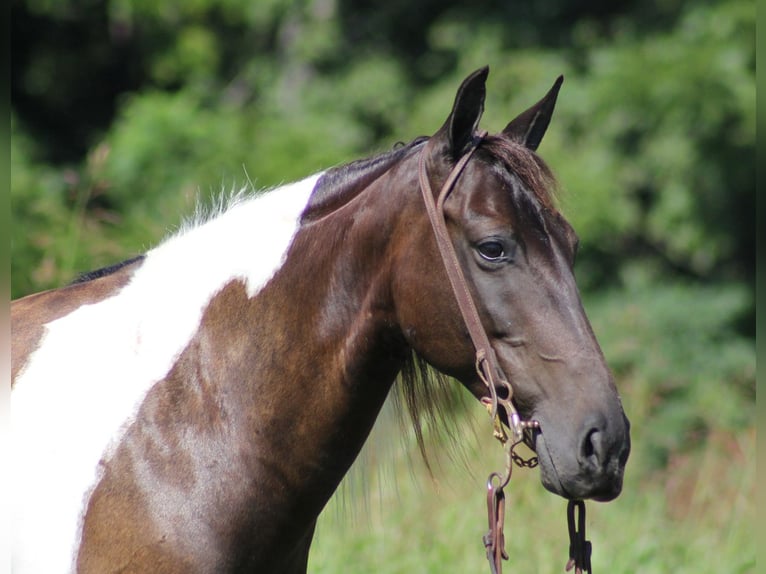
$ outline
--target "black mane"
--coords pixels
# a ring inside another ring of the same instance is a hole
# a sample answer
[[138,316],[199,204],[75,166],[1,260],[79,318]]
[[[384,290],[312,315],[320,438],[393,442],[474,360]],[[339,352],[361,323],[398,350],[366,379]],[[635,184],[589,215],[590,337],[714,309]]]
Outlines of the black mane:
[[413,150],[425,142],[428,137],[419,137],[406,144],[398,144],[390,151],[367,158],[358,160],[332,168],[323,174],[317,183],[302,217],[302,223],[318,219],[345,204]]
[[69,284],[71,285],[88,282],[114,273],[125,267],[144,260],[146,255],[142,254],[116,264],[108,266],[91,271],[82,273]]

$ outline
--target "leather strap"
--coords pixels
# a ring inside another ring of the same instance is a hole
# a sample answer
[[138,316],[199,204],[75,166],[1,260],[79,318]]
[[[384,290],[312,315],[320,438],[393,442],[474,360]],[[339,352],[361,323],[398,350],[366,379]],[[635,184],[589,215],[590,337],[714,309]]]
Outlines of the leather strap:
[[[468,286],[448,231],[444,214],[444,205],[466,165],[488,132],[482,132],[475,137],[472,146],[458,161],[449,174],[435,201],[426,168],[426,159],[430,154],[430,142],[426,144],[419,158],[419,182],[424,201],[440,254],[465,325],[475,348],[476,371],[488,389],[491,402],[490,415],[493,421],[498,418],[498,406],[503,405],[515,442],[522,439],[524,426],[512,402],[512,388],[500,369],[496,356],[481,322],[479,314]],[[498,399],[498,388],[503,390],[502,399]],[[503,443],[508,437],[498,437]]]
[[[513,392],[511,385],[506,379],[484,329],[448,231],[444,211],[444,204],[469,160],[486,136],[485,131],[475,137],[472,145],[454,166],[443,184],[435,201],[426,168],[426,160],[430,153],[430,142],[426,144],[419,157],[419,182],[424,201],[440,254],[465,325],[475,348],[477,373],[488,388],[490,400],[490,413],[495,429],[495,435],[507,449],[508,460],[505,474],[491,473],[487,483],[487,498],[489,531],[483,539],[492,574],[502,574],[502,560],[507,560],[504,535],[505,499],[504,488],[510,481],[513,462],[522,467],[533,467],[537,465],[536,456],[526,461],[514,452],[514,448],[524,440],[525,429],[539,429],[537,421],[522,421],[512,401]],[[585,537],[585,507],[583,501],[568,501],[568,518],[570,541],[570,557],[565,570],[574,569],[576,574],[592,571],[590,560],[591,544]],[[499,406],[504,408],[514,438],[510,443],[498,415]],[[502,390],[502,399],[498,395],[498,390]]]
[[574,569],[575,574],[582,574],[586,572],[593,574],[591,563],[592,543],[586,539],[585,527],[585,503],[581,500],[569,500],[567,508],[568,529],[570,538],[569,559],[564,570],[568,572]]

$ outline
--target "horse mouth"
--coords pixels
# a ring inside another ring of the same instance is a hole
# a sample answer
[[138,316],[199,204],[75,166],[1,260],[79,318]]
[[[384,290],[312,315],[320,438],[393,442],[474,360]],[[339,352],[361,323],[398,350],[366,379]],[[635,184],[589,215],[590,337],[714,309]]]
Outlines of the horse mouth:
[[[523,429],[523,436],[521,440],[537,457],[541,482],[545,489],[568,500],[582,500],[589,499],[601,502],[607,502],[616,498],[622,490],[623,471],[614,468],[588,469],[581,466],[575,455],[557,447],[546,440],[544,423],[539,421],[534,412],[530,412],[521,405],[516,406],[522,421],[531,422],[536,421],[534,426],[528,426]],[[497,415],[504,426],[510,430],[509,412],[499,404]],[[492,403],[491,397],[481,397],[480,402],[490,410]],[[624,461],[620,467],[624,468]]]
[[[512,427],[509,418],[509,414],[503,404],[498,402],[497,415],[504,426],[510,430]],[[529,415],[527,411],[517,405],[515,400],[512,399],[511,402],[519,415],[520,419],[523,423],[530,423],[534,421],[534,417]],[[524,428],[524,442],[530,449],[534,450],[534,439],[533,437],[534,429],[530,428]],[[489,412],[492,407],[492,398],[489,396],[480,396],[479,401]]]
[[[537,453],[535,445],[536,436],[539,432],[539,427],[530,425],[523,428],[521,442],[527,446],[532,452]],[[505,408],[498,408],[497,415],[504,427],[511,430],[511,434],[513,434],[508,414]],[[514,405],[519,413],[522,423],[531,423],[535,424],[534,419],[525,415],[514,403]],[[489,411],[492,405],[492,401],[490,397],[482,397],[480,401]]]
[[600,502],[608,502],[618,497],[622,490],[623,476],[622,472],[613,473],[600,473],[596,476],[580,472],[569,473],[558,468],[554,455],[546,441],[545,436],[540,428],[533,435],[534,446],[529,446],[536,452],[539,463],[541,483],[548,491],[569,500],[584,500],[588,499]]
[[533,442],[533,449],[536,453],[538,458],[540,470],[540,478],[543,485],[548,491],[561,496],[566,499],[574,499],[564,486],[554,463],[550,452],[546,445],[541,431],[535,434]]

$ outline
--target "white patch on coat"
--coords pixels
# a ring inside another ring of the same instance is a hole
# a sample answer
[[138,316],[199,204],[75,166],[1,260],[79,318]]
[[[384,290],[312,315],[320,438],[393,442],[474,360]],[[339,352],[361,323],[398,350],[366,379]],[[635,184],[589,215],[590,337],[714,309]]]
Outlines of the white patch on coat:
[[97,303],[81,307],[46,326],[46,333],[17,380],[11,396],[11,496],[13,540],[12,559],[14,573],[50,574],[68,572],[74,568],[84,509],[99,477],[100,462],[113,452],[152,385],[164,378],[197,330],[204,310],[213,296],[226,284],[238,278],[245,281],[250,297],[256,295],[282,265],[310,195],[321,173],[236,204],[221,215],[195,228],[185,230],[149,252],[129,283],[115,295]]

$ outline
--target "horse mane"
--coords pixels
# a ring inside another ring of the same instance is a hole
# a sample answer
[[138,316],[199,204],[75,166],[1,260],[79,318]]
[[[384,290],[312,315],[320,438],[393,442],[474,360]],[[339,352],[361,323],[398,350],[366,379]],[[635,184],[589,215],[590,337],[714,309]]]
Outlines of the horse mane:
[[81,273],[68,285],[72,285],[89,282],[99,278],[113,274],[125,267],[138,262],[144,259],[146,255],[142,254],[125,260],[121,262],[90,271]]
[[427,444],[435,443],[445,447],[450,455],[459,450],[461,443],[456,431],[459,414],[465,411],[467,404],[467,393],[460,384],[434,369],[418,354],[414,350],[405,362],[394,386],[392,394],[393,404],[402,429],[411,428],[422,459],[428,471],[432,473],[432,468],[428,454]]
[[397,163],[426,141],[428,137],[419,137],[406,144],[397,144],[392,150],[366,158],[358,160],[332,168],[325,172],[317,183],[300,222],[304,223],[317,220],[345,204],[360,193]]

